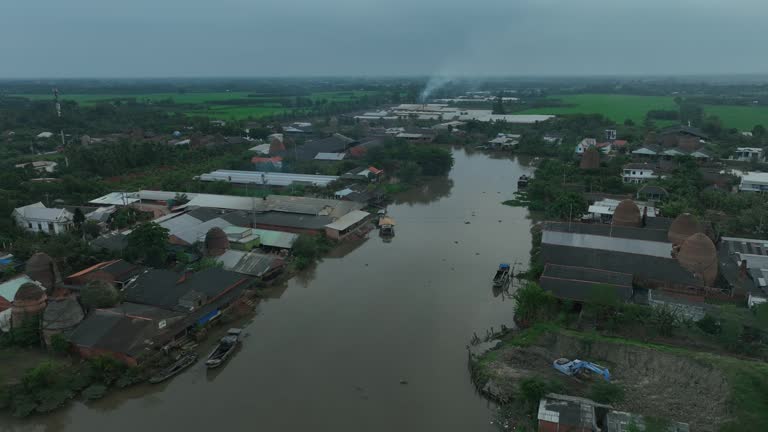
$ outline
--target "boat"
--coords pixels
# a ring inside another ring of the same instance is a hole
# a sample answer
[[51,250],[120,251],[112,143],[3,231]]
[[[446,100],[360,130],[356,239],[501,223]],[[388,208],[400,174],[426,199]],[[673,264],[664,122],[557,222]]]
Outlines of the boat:
[[500,287],[505,286],[509,282],[511,274],[510,269],[510,265],[505,263],[501,263],[493,279],[493,287]]
[[198,358],[198,354],[191,352],[186,352],[181,354],[174,363],[163,369],[149,379],[149,383],[156,384],[164,381],[178,374],[196,362]]
[[395,222],[393,218],[386,216],[380,218],[378,223],[380,231],[380,235],[384,237],[389,237],[394,236],[394,230]]
[[523,188],[527,187],[530,180],[530,179],[531,178],[524,174],[519,177],[517,182],[518,188]]
[[232,353],[240,342],[240,337],[242,333],[242,329],[236,328],[228,329],[227,335],[223,337],[207,358],[206,365],[209,369],[216,368],[222,365]]

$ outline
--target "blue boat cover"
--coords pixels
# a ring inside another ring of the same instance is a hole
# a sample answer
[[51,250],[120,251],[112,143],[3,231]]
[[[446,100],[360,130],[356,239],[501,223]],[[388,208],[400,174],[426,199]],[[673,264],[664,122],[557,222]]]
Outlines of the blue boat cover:
[[503,263],[499,265],[499,269],[509,269],[511,265]]

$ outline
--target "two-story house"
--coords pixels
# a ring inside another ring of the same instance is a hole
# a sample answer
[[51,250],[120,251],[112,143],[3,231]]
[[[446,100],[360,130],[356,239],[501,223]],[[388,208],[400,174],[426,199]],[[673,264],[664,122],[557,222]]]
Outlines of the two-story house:
[[18,226],[27,231],[32,232],[40,232],[50,234],[61,234],[72,228],[73,224],[73,214],[66,209],[54,208],[48,208],[40,202],[15,209],[12,215],[16,221]]
[[659,177],[658,168],[654,165],[646,163],[630,163],[623,166],[622,177],[624,183],[643,183]]
[[733,160],[744,161],[751,161],[764,162],[765,160],[764,153],[762,148],[744,147],[738,147],[732,157]]

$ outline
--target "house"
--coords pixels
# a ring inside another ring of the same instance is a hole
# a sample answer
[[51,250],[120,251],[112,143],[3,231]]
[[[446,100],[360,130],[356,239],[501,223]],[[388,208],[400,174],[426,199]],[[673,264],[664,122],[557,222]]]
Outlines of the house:
[[132,264],[122,259],[113,260],[102,262],[82,270],[66,277],[64,281],[67,284],[77,286],[83,286],[92,281],[102,281],[107,282],[115,286],[118,290],[122,290],[131,284],[146,268]]
[[[588,213],[582,217],[582,221],[589,221],[607,223],[611,223],[615,212],[623,200],[611,198],[603,198],[593,202],[588,208]],[[659,212],[655,207],[644,202],[634,202],[641,214],[648,218],[653,218],[660,216]]]
[[379,137],[371,137],[364,139],[356,146],[352,147],[348,150],[349,156],[356,159],[360,159],[364,158],[367,153],[369,149],[381,146],[385,144],[386,142],[385,138]]
[[762,148],[744,147],[738,147],[733,156],[729,159],[740,161],[750,162],[752,161],[761,162],[765,162],[765,158],[764,153]]
[[51,173],[55,172],[58,165],[58,163],[53,161],[35,161],[15,165],[16,168],[23,168],[30,167],[39,173]]
[[285,232],[252,228],[252,232],[259,237],[260,245],[261,249],[267,249],[288,250],[292,249],[293,245],[297,240],[299,236],[297,234]]
[[596,139],[592,138],[584,138],[576,147],[574,152],[578,155],[582,155],[587,149],[591,147],[596,147],[597,143]]
[[466,123],[461,121],[448,121],[450,122],[446,122],[435,125],[432,128],[436,130],[452,130],[457,129],[465,125],[466,125]]
[[65,209],[55,208],[48,208],[40,202],[39,202],[15,209],[12,215],[16,221],[18,226],[27,231],[32,232],[38,232],[50,234],[60,234],[65,232],[73,227],[73,214]]
[[738,188],[740,192],[764,192],[768,191],[768,173],[758,172],[747,172],[741,175],[741,180]]
[[369,221],[370,213],[358,210],[355,210],[339,218],[333,222],[325,226],[325,232],[327,237],[336,240],[342,240],[351,234],[355,233]]
[[320,152],[315,156],[314,160],[319,161],[341,161],[345,159],[346,153],[342,152],[338,153],[330,153]]
[[666,200],[669,194],[664,188],[657,186],[645,184],[638,191],[636,195],[638,200],[653,201],[657,202]]
[[48,139],[52,137],[53,137],[54,133],[50,132],[45,131],[47,132],[42,132],[37,135],[36,138],[41,139]]
[[625,165],[624,166],[622,172],[622,179],[624,183],[643,183],[660,177],[657,166],[646,163],[630,163]]
[[383,175],[384,171],[372,166],[364,167],[356,168],[342,175],[341,178],[347,180],[356,180],[370,182],[377,182]]
[[309,134],[313,133],[313,125],[308,122],[295,122],[283,127],[283,133],[290,135],[302,135]]
[[656,157],[661,155],[663,151],[661,147],[655,144],[645,144],[637,149],[632,151],[632,155],[642,156],[647,157]]

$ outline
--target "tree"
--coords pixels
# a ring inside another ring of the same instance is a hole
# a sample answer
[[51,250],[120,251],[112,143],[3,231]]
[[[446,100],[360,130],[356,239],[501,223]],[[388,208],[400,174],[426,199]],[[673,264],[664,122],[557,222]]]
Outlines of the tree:
[[153,266],[162,266],[165,262],[167,255],[166,249],[169,230],[153,222],[146,222],[137,226],[127,237],[127,253],[135,258],[142,259],[149,264]]
[[624,123],[625,126],[630,126],[630,127],[635,125],[635,123],[631,118],[630,120],[629,118],[625,120]]
[[680,104],[680,117],[681,123],[686,124],[690,123],[693,126],[697,126],[701,125],[704,115],[703,109],[700,105],[690,102],[685,101]]
[[80,231],[85,220],[85,216],[80,208],[79,207],[75,209],[73,216],[73,222],[75,226]]
[[548,216],[560,219],[579,219],[588,209],[588,205],[582,194],[571,192],[564,192],[559,194],[551,205],[547,206],[546,213],[547,211]]
[[557,303],[556,299],[552,294],[545,291],[536,283],[530,282],[523,287],[517,290],[513,295],[515,302],[515,320],[523,325],[527,325],[541,319],[547,319],[552,315]]
[[398,176],[403,183],[409,184],[413,184],[418,178],[422,172],[420,166],[416,162],[410,161],[406,161],[400,168],[398,172]]
[[600,403],[609,404],[623,401],[624,397],[624,389],[616,384],[601,380],[596,382],[591,386],[588,398]]
[[91,220],[83,224],[82,230],[85,235],[91,238],[98,237],[101,231],[101,227],[98,222]]
[[90,309],[101,308],[107,308],[115,306],[119,300],[119,294],[112,284],[104,281],[95,280],[88,283],[81,289],[81,301],[83,305]]
[[762,125],[760,124],[753,127],[752,133],[754,137],[762,137],[766,135],[766,128]]

